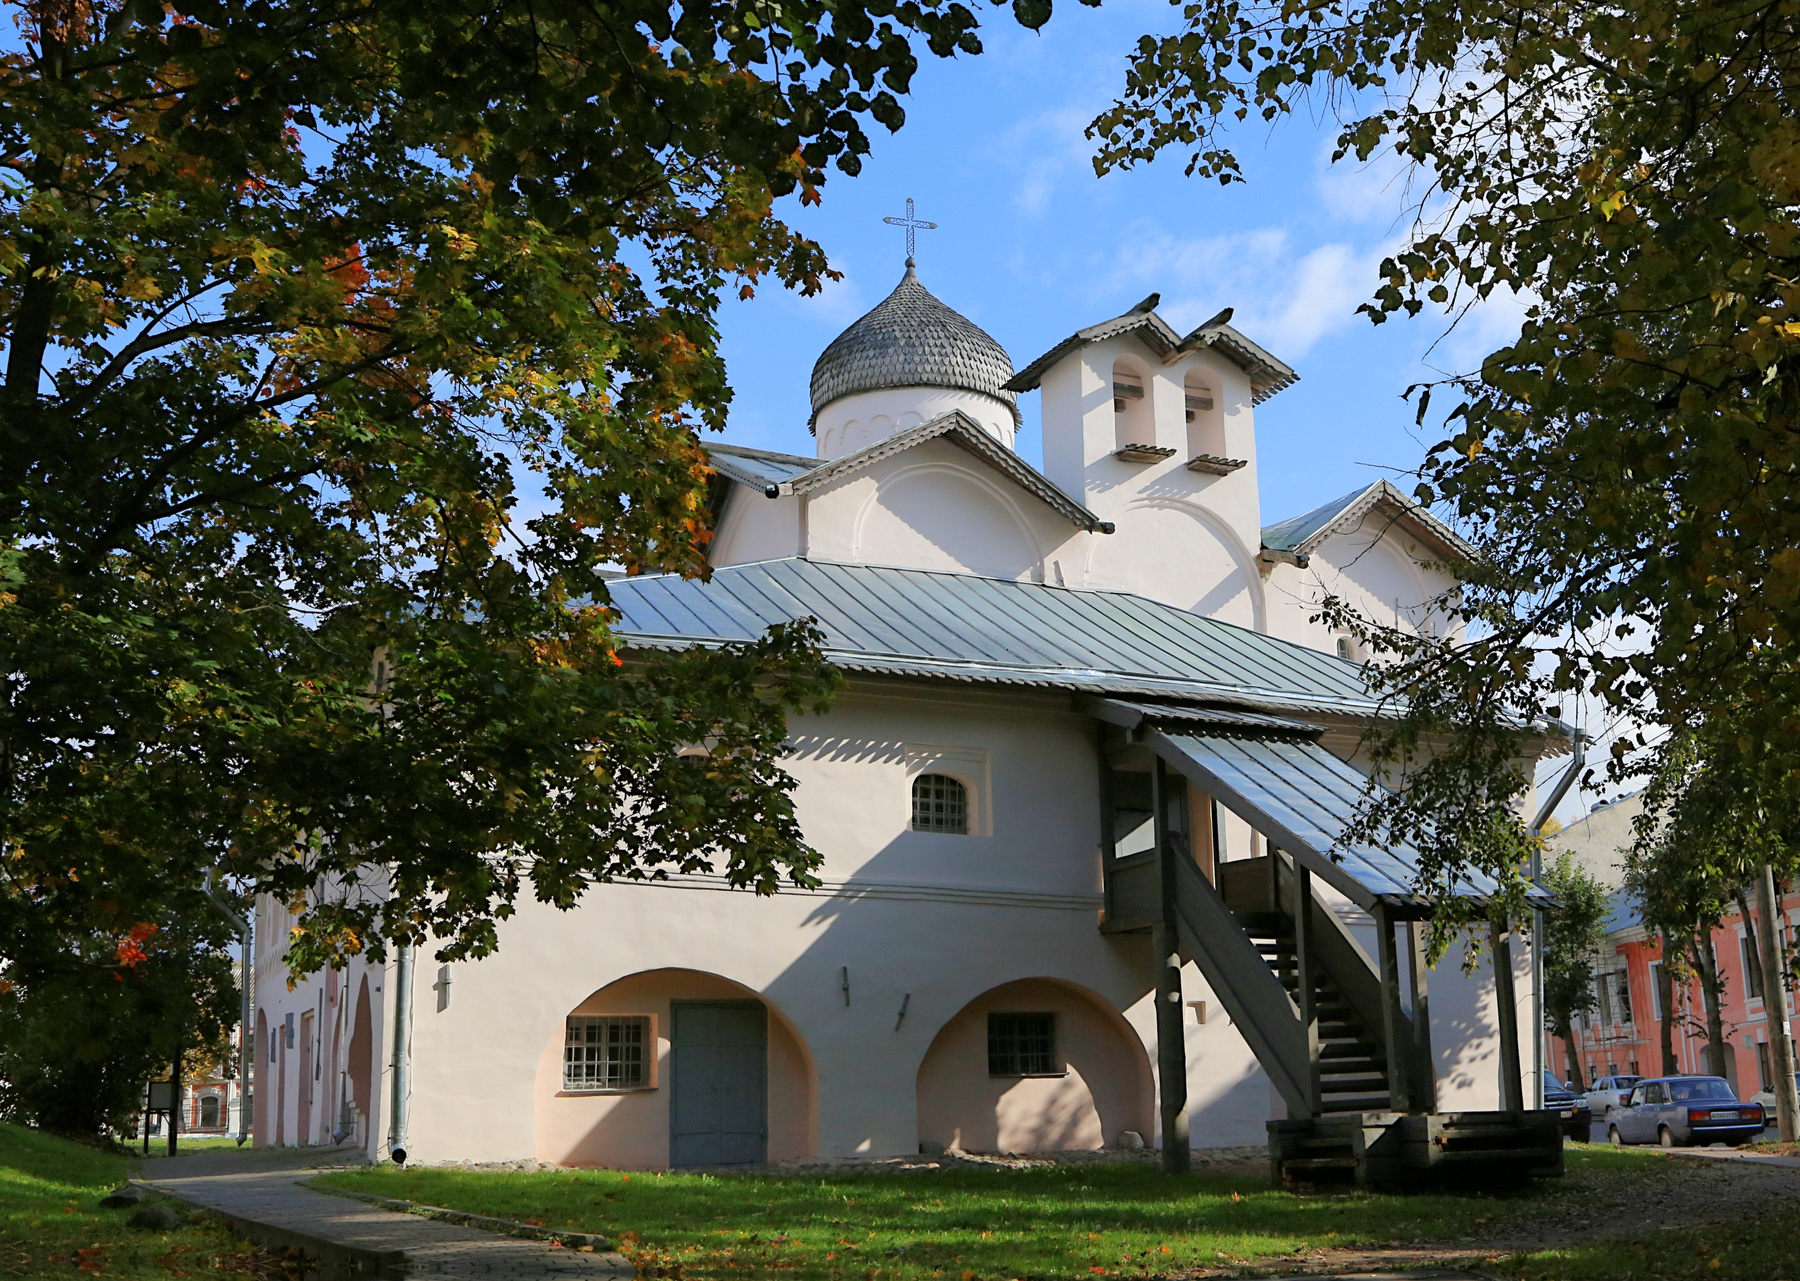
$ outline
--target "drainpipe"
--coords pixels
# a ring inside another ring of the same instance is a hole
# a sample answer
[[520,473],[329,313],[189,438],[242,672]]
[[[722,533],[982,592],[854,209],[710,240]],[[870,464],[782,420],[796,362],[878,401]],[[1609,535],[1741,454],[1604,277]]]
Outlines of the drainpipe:
[[[1544,1017],[1544,910],[1540,907],[1533,911],[1531,999],[1533,1038],[1533,1075],[1530,1096],[1532,1110],[1544,1109],[1544,1074],[1546,1067]],[[1541,838],[1542,829],[1556,807],[1563,799],[1585,762],[1586,734],[1580,728],[1572,731],[1573,759],[1540,808],[1529,829],[1532,838]],[[1530,863],[1530,877],[1535,884],[1542,874],[1542,842],[1534,842]]]
[[409,1055],[408,1034],[409,1030],[413,955],[411,944],[403,942],[399,947],[394,978],[394,1019],[389,1142],[389,1154],[395,1163],[403,1165],[406,1159],[406,1110],[409,1091],[408,1074]]
[[248,1138],[250,1120],[248,1110],[251,1054],[248,1045],[251,1008],[252,946],[253,927],[250,916],[241,913],[214,888],[212,876],[210,872],[203,886],[203,892],[211,907],[230,922],[239,932],[241,974],[238,1078],[239,1082],[239,1121],[237,1143],[240,1147]]

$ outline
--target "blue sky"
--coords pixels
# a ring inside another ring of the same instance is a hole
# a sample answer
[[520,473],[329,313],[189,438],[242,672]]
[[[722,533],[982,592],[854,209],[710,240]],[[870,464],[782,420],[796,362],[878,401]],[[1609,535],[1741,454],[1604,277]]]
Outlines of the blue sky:
[[[1096,178],[1084,129],[1122,86],[1127,53],[1139,35],[1173,30],[1179,9],[1149,0],[1111,0],[1100,10],[1061,0],[1049,25],[1036,35],[1015,26],[1007,9],[983,9],[985,54],[922,64],[898,135],[879,131],[858,179],[833,174],[816,209],[789,202],[783,216],[822,243],[845,278],[812,300],[770,289],[721,313],[724,347],[736,393],[727,440],[810,456],[808,381],[814,360],[834,336],[889,292],[903,271],[903,233],[881,219],[904,212],[909,195],[939,230],[919,232],[919,273],[926,287],[1000,340],[1019,368],[1074,330],[1118,314],[1152,291],[1162,293],[1161,313],[1179,330],[1233,306],[1234,325],[1300,371],[1301,381],[1257,410],[1263,519],[1270,524],[1369,483],[1414,467],[1437,436],[1399,397],[1411,383],[1471,368],[1516,332],[1519,308],[1493,304],[1452,329],[1442,314],[1374,326],[1355,310],[1376,288],[1378,263],[1407,231],[1407,185],[1392,163],[1328,163],[1336,126],[1328,115],[1240,125],[1231,136],[1248,182],[1227,187],[1183,176],[1184,154],[1137,171]],[[1021,453],[1041,465],[1037,396],[1022,397]],[[1564,821],[1580,815],[1597,796],[1576,791],[1558,810]],[[1565,763],[1551,760],[1541,772],[1547,780]]]
[[[903,271],[903,233],[882,223],[911,197],[940,230],[919,232],[919,272],[926,287],[998,338],[1019,367],[1074,330],[1120,313],[1153,290],[1163,294],[1162,314],[1180,330],[1232,305],[1235,325],[1299,370],[1303,380],[1258,411],[1264,517],[1272,523],[1363,485],[1388,468],[1410,468],[1424,452],[1411,409],[1398,398],[1409,384],[1448,368],[1467,368],[1496,343],[1511,316],[1491,315],[1454,333],[1425,359],[1447,326],[1442,317],[1374,326],[1355,309],[1373,292],[1380,257],[1405,229],[1405,188],[1390,165],[1328,164],[1333,122],[1307,118],[1237,128],[1233,138],[1249,182],[1229,187],[1183,176],[1184,155],[1141,170],[1095,178],[1083,127],[1111,101],[1123,80],[1126,53],[1139,35],[1171,29],[1179,13],[1167,4],[1128,0],[1095,10],[1065,0],[1042,33],[1024,32],[1005,10],[984,9],[983,56],[925,63],[907,103],[908,124],[896,135],[879,134],[860,178],[831,177],[820,208],[785,208],[791,222],[823,243],[844,279],[813,300],[771,290],[722,314],[725,348],[736,392],[729,435],[733,442],[809,455],[807,382],[814,359],[833,336],[888,293]],[[1040,454],[1035,394],[1022,406],[1029,423],[1019,449],[1035,463]]]

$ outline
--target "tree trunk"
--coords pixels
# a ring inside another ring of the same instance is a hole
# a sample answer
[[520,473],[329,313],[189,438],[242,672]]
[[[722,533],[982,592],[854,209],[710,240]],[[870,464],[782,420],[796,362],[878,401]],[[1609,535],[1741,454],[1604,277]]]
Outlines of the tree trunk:
[[1574,1020],[1568,1020],[1559,1031],[1564,1043],[1569,1065],[1570,1079],[1569,1083],[1576,1094],[1586,1093],[1586,1086],[1574,1032]]
[[1661,936],[1662,963],[1657,967],[1658,997],[1662,1014],[1659,1024],[1659,1033],[1662,1064],[1660,1075],[1667,1076],[1677,1075],[1679,1071],[1674,1048],[1673,1027],[1673,984],[1671,968],[1675,961],[1675,952],[1671,936],[1665,930]]
[[1728,1079],[1733,1075],[1729,1070],[1721,1009],[1722,986],[1712,942],[1711,928],[1703,928],[1692,937],[1691,945],[1701,989],[1707,1029],[1707,1061],[1710,1074]]

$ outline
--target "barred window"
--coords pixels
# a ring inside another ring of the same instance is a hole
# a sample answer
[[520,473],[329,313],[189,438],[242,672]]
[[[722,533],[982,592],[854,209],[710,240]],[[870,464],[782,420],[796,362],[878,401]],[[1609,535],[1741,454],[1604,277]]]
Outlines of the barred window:
[[913,807],[912,830],[959,834],[968,834],[968,808],[967,791],[961,782],[947,775],[930,773],[920,775],[914,780],[912,790]]
[[988,1017],[988,1055],[990,1076],[1001,1077],[1054,1075],[1059,1071],[1055,1050],[1055,1016],[1051,1013],[990,1013]]
[[563,1086],[566,1091],[593,1091],[641,1088],[647,1084],[646,1051],[649,1021],[646,1016],[571,1016],[567,1019]]

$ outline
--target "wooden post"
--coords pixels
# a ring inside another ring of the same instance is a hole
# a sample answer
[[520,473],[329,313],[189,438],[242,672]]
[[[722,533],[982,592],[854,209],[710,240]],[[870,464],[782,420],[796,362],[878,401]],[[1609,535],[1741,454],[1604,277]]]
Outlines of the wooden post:
[[1152,775],[1153,829],[1158,853],[1161,888],[1161,920],[1152,932],[1156,984],[1158,1069],[1159,1073],[1162,1168],[1166,1174],[1185,1173],[1191,1168],[1187,1112],[1187,1074],[1176,904],[1177,884],[1175,859],[1178,855],[1168,820],[1168,784],[1162,759],[1156,758]]
[[[1783,965],[1778,927],[1780,903],[1771,866],[1765,865],[1761,870],[1757,886],[1759,924],[1758,944],[1762,959],[1764,1003],[1769,1026],[1769,1041],[1779,1136],[1783,1142],[1793,1142],[1800,1134],[1800,1098],[1796,1098],[1795,1077],[1796,1067],[1786,983],[1787,973]],[[1665,1004],[1665,1017],[1671,1012]]]
[[1413,1056],[1409,1074],[1410,1098],[1415,1112],[1428,1114],[1437,1112],[1435,1057],[1433,1053],[1428,988],[1428,967],[1424,949],[1419,946],[1417,921],[1408,920],[1405,924],[1407,957],[1413,996]]
[[1107,726],[1097,723],[1095,744],[1099,771],[1099,785],[1103,904],[1102,909],[1102,921],[1117,920],[1115,900],[1114,863],[1116,856],[1116,835],[1117,815],[1113,781],[1113,768],[1108,756]]
[[[1316,1117],[1321,1111],[1321,1065],[1312,933],[1310,871],[1294,860],[1294,894],[1292,905],[1295,939],[1297,998],[1300,1020],[1305,1033],[1308,1059],[1308,1102],[1310,1112]],[[1279,872],[1280,853],[1271,845],[1270,856]]]
[[1491,935],[1495,981],[1495,1000],[1500,1041],[1501,1107],[1510,1112],[1524,1111],[1522,1072],[1518,1033],[1518,1017],[1509,933],[1503,923],[1495,922],[1491,927]]
[[168,1156],[173,1157],[177,1155],[177,1134],[182,1096],[182,1058],[178,1054],[172,1064],[171,1077],[171,1106],[169,1114]]
[[1408,1081],[1412,1049],[1404,1032],[1403,1012],[1401,1005],[1399,968],[1392,915],[1386,904],[1377,903],[1373,910],[1378,940],[1378,968],[1382,999],[1383,1031],[1391,1109],[1402,1112],[1412,1111]]

